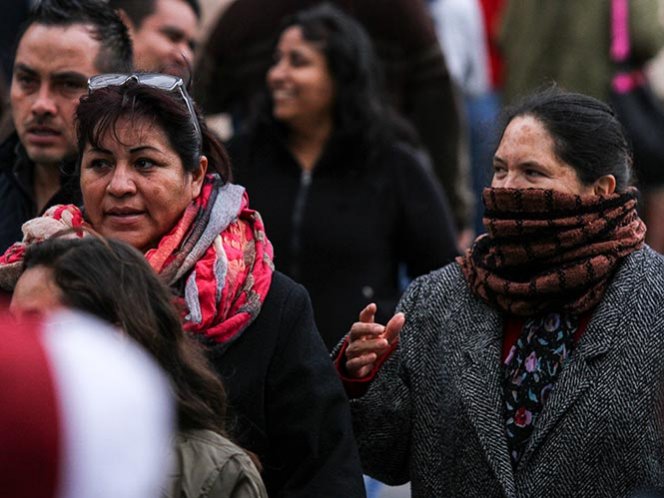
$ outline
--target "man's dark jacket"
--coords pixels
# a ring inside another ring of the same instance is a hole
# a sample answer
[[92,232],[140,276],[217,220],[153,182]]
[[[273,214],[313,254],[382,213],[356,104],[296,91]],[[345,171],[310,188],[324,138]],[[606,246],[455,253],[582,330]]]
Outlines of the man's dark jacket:
[[39,212],[34,198],[32,182],[34,165],[28,157],[19,141],[17,134],[13,133],[0,146],[0,254],[4,252],[10,245],[22,239],[21,226],[27,221],[39,215],[49,207],[56,204],[81,204],[81,197],[77,178],[73,178],[73,161],[62,166],[61,181],[62,188],[51,198],[43,209]]

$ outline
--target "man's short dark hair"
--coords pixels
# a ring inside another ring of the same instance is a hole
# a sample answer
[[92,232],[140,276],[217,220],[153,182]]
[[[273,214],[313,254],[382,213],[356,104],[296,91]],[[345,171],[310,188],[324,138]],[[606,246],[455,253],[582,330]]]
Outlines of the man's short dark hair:
[[64,27],[75,25],[85,25],[91,27],[91,36],[100,43],[100,48],[94,62],[96,68],[101,72],[129,72],[132,68],[132,44],[126,27],[115,10],[102,0],[41,0],[30,12],[29,16],[19,34],[17,44],[31,25],[36,24],[47,26]]
[[[116,10],[121,9],[127,16],[136,28],[139,30],[144,20],[155,12],[157,0],[109,0],[109,5]],[[181,0],[191,7],[199,21],[201,17],[201,8],[198,0]]]

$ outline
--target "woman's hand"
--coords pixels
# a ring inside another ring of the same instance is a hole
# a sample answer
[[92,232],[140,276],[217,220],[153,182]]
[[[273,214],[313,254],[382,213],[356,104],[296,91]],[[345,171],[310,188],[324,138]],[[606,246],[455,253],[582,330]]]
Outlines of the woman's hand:
[[405,316],[402,312],[394,315],[385,326],[374,322],[377,307],[375,303],[371,303],[360,312],[359,321],[352,325],[349,336],[349,344],[345,352],[346,358],[346,369],[349,377],[360,378],[367,376],[372,370],[378,358],[387,352],[390,346],[398,336],[405,322]]

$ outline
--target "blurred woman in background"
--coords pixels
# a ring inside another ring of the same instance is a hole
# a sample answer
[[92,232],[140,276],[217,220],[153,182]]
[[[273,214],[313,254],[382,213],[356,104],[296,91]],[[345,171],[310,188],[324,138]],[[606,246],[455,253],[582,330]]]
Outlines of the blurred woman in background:
[[300,12],[286,22],[275,49],[274,63],[266,77],[269,96],[262,113],[248,129],[229,143],[237,181],[246,187],[270,230],[278,266],[310,291],[319,330],[330,349],[347,330],[357,311],[371,301],[379,302],[383,319],[392,313],[401,292],[400,267],[411,278],[432,270],[450,261],[457,254],[453,224],[442,190],[428,170],[411,132],[387,109],[382,99],[376,62],[370,40],[357,22],[333,7],[325,4]]

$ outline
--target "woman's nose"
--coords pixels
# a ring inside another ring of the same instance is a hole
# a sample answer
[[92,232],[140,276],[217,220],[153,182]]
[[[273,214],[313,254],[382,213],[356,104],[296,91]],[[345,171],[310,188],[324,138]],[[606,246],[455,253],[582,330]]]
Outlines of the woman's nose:
[[267,80],[268,84],[273,84],[283,79],[285,74],[285,63],[282,61],[277,61],[274,65],[269,68],[267,75]]
[[116,197],[121,197],[132,194],[136,192],[136,185],[130,169],[121,165],[116,165],[110,179],[106,189],[108,193]]

